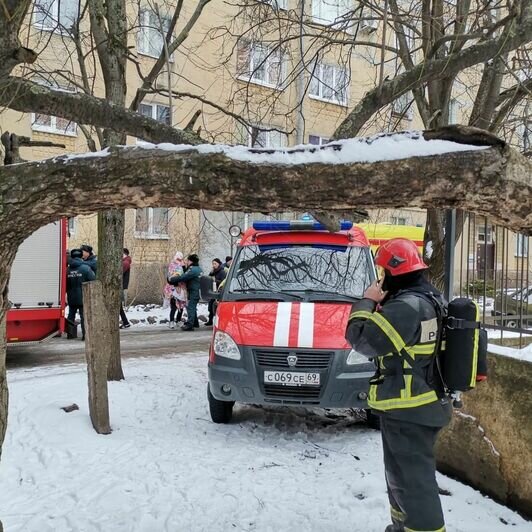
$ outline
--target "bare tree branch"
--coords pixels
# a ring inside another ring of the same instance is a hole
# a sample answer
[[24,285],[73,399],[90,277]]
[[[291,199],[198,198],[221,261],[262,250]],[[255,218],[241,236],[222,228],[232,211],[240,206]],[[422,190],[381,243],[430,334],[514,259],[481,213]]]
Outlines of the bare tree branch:
[[433,81],[454,75],[465,69],[511,51],[531,40],[532,36],[532,3],[525,4],[515,27],[506,35],[506,31],[497,39],[493,39],[473,45],[458,52],[449,57],[436,58],[424,61],[402,74],[383,84],[382,90],[374,89],[368,92],[357,104],[335,132],[335,138],[348,138],[356,134],[375,112],[395,99],[409,91],[421,86],[429,80]]
[[13,77],[9,77],[0,83],[0,104],[21,112],[32,112],[46,114],[65,118],[81,124],[89,124],[99,127],[108,128],[125,132],[130,135],[146,141],[157,143],[162,142],[170,142],[180,144],[197,144],[201,142],[200,138],[192,132],[179,130],[162,123],[119,106],[115,106],[103,99],[79,93],[70,93],[43,86],[28,80]]

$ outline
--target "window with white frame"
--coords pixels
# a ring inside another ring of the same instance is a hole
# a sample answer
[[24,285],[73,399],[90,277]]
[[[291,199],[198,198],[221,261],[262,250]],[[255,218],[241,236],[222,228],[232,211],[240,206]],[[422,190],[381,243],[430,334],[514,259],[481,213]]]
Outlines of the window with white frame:
[[316,145],[322,145],[327,144],[331,141],[329,140],[331,139],[323,137],[315,135],[309,135],[309,144]]
[[171,125],[170,107],[166,105],[162,104],[143,104],[145,103],[139,105],[139,113],[143,115],[158,121],[166,124]]
[[[32,130],[35,131],[44,132],[62,135],[73,136],[77,136],[77,124],[68,119],[39,113],[32,113]],[[54,89],[66,92],[73,92],[75,91],[62,87],[55,86]]]
[[288,7],[288,0],[261,0],[265,3],[269,4],[275,9],[285,9],[285,11]]
[[460,106],[459,102],[456,98],[452,98],[449,103],[449,113],[448,120],[449,124],[458,124],[459,120],[459,115],[458,117]]
[[516,251],[515,255],[518,257],[524,257],[528,255],[528,247],[529,237],[525,235],[521,234],[517,234],[516,237]]
[[78,20],[79,14],[79,0],[36,0],[34,7],[34,25],[44,30],[67,30],[72,28]]
[[415,49],[415,39],[416,35],[414,30],[412,26],[403,23],[401,29],[401,34],[396,34],[395,38],[396,42],[396,48],[400,50],[399,38],[404,36],[408,50],[411,52]]
[[393,101],[392,106],[392,114],[403,119],[412,120],[414,111],[413,106],[413,97],[411,92],[407,92],[399,97]]
[[169,208],[151,208],[136,209],[135,216],[135,236],[138,238],[159,238],[164,239],[168,238],[169,233],[168,229],[169,223]]
[[532,148],[532,122],[525,119],[523,123],[519,124],[517,128],[517,134],[519,142],[520,147],[526,152],[530,151]]
[[492,225],[488,225],[482,224],[477,227],[477,241],[480,243],[485,243],[489,244],[493,243]]
[[400,225],[404,226],[407,225],[407,219],[404,217],[396,216],[392,216],[391,219],[391,224],[394,225]]
[[254,126],[246,130],[247,136],[247,143],[248,147],[263,148],[278,148],[286,146],[287,142],[286,134],[276,129],[265,126]]
[[333,24],[338,21],[353,9],[353,0],[312,0],[312,17],[318,22],[328,24]]
[[321,63],[317,63],[312,76],[310,84],[310,96],[325,100],[332,103],[343,105],[347,104],[348,75],[346,69],[342,67]]
[[170,27],[171,18],[161,15],[160,19],[156,12],[151,9],[141,9],[139,17],[139,22],[140,28],[137,37],[137,49],[141,54],[157,58],[160,57],[164,44],[164,40]]
[[259,42],[239,41],[237,48],[237,73],[239,77],[250,81],[256,83],[278,88],[282,83],[283,73],[283,59],[281,51],[279,47],[273,47]]
[[75,234],[76,226],[76,218],[72,217],[73,218],[68,218],[68,235],[71,236]]

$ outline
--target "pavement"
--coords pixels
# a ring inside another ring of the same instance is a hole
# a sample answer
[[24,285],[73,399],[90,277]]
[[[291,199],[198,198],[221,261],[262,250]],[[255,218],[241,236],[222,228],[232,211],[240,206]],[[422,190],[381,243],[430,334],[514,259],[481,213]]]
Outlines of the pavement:
[[[121,331],[121,352],[123,358],[134,358],[166,355],[164,354],[193,353],[203,354],[207,352],[212,334],[212,328],[203,326],[198,330],[186,332],[179,329],[171,330],[162,326],[140,327]],[[64,338],[55,338],[46,343],[26,346],[10,346],[7,350],[7,369],[35,367],[42,365],[60,365],[66,363],[85,362],[84,342],[79,339],[68,340]]]

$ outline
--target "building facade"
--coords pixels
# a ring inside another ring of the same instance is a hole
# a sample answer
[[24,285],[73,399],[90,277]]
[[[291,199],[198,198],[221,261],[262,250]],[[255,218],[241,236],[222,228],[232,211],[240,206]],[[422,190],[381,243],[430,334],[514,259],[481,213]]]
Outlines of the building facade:
[[[394,75],[402,66],[388,49],[381,57],[382,22],[363,11],[356,0],[211,0],[189,32],[187,27],[199,3],[195,1],[184,2],[170,42],[188,33],[181,46],[167,55],[163,41],[178,2],[165,0],[155,4],[148,0],[127,2],[129,62],[127,69],[127,106],[131,103],[143,81],[160,57],[164,57],[164,66],[137,109],[139,113],[178,128],[185,127],[198,110],[201,114],[194,124],[206,142],[238,143],[257,148],[278,148],[303,144],[325,145],[353,107],[367,91],[374,88],[380,76]],[[235,243],[229,235],[229,227],[235,224],[243,227],[269,214],[187,210],[187,205],[127,210],[125,242],[133,258],[131,297],[139,302],[159,300],[164,279],[165,266],[177,251],[199,253],[204,269],[209,269],[212,258],[232,255]],[[23,37],[40,55],[29,76],[35,81],[68,91],[85,91],[100,97],[105,95],[103,80],[94,49],[86,11],[79,12],[79,0],[35,0]],[[88,151],[92,143],[100,147],[101,131],[53,116],[5,111],[0,115],[1,128],[40,141],[51,141],[64,147],[26,147],[21,155],[27,159],[41,159],[66,153]],[[422,127],[410,93],[397,100],[372,120],[361,134]],[[371,221],[401,225],[425,225],[424,212],[417,209],[371,211]],[[71,221],[70,248],[87,242],[97,248],[96,216],[83,216]],[[450,103],[450,122],[458,122],[470,105],[458,88]],[[130,145],[139,142],[136,138],[127,138]],[[394,43],[395,36],[390,31],[389,44]],[[291,218],[303,213],[286,213]]]

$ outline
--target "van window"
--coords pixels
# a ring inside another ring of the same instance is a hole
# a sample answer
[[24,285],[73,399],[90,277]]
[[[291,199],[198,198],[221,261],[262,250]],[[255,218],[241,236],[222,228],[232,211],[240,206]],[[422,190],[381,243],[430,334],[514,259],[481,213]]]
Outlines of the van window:
[[237,294],[247,291],[260,291],[304,293],[306,294],[319,293],[323,299],[323,293],[331,294],[331,299],[342,295],[351,298],[361,298],[365,290],[374,278],[374,271],[368,248],[319,245],[282,245],[270,246],[244,246],[236,257],[231,277],[227,284],[228,292]]

